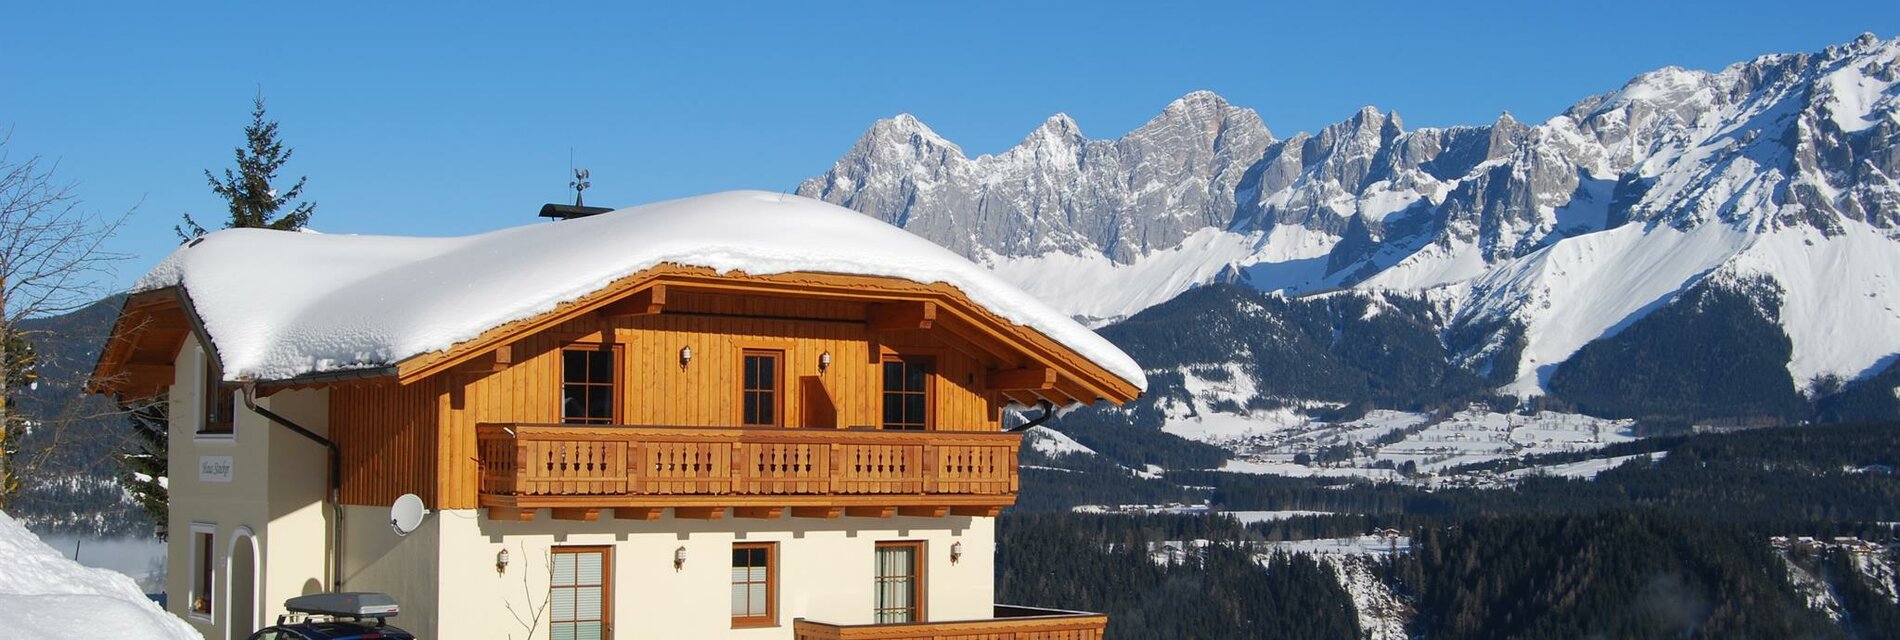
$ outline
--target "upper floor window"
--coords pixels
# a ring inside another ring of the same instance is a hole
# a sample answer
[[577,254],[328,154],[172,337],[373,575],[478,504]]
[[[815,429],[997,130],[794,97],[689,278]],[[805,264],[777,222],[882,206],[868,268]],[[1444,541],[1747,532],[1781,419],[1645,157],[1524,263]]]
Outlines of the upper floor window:
[[925,430],[930,428],[930,379],[933,367],[931,360],[922,356],[886,357],[882,364],[883,369],[882,384],[883,428],[893,430]]
[[562,387],[561,422],[569,424],[613,424],[617,422],[618,386],[618,370],[616,351],[611,345],[586,345],[567,348],[562,350]]
[[234,423],[235,401],[234,389],[223,382],[221,367],[217,364],[215,355],[206,350],[204,354],[202,402],[203,421],[201,425],[200,433],[215,434],[228,434],[233,432]]
[[777,426],[783,424],[780,405],[783,351],[745,350],[743,354],[742,409],[742,426]]

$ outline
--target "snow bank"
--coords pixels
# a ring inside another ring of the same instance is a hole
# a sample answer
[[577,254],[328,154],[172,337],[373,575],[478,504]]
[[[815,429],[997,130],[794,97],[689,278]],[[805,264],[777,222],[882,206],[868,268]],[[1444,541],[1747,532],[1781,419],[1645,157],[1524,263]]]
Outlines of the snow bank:
[[539,315],[647,268],[672,264],[759,275],[806,272],[889,277],[951,285],[999,317],[1042,333],[1141,389],[1147,385],[1142,370],[1127,355],[1086,328],[973,263],[920,237],[847,209],[808,198],[757,191],[732,191],[651,204],[586,218],[518,227],[465,237],[431,238],[286,233],[252,228],[216,232],[175,251],[136,284],[135,291],[183,285],[222,357],[226,379],[283,379],[310,373],[388,365],[419,354],[442,350],[502,324]]
[[0,628],[6,637],[29,638],[98,638],[176,640],[203,640],[201,636],[181,620],[160,609],[144,595],[129,577],[113,571],[86,567],[70,560],[44,543],[5,513],[0,512],[0,593]]

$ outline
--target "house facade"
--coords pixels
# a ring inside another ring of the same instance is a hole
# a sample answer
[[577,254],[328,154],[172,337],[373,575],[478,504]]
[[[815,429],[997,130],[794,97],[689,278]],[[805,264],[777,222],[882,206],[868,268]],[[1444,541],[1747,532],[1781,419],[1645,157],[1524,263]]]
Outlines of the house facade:
[[[95,390],[129,400],[170,400],[170,606],[211,638],[240,638],[275,619],[287,597],[332,590],[383,591],[403,605],[397,623],[430,638],[1100,638],[1104,615],[998,605],[994,600],[995,516],[1017,498],[1019,434],[1003,431],[1006,409],[1132,400],[1146,383],[1137,367],[1106,342],[957,257],[876,220],[803,198],[740,191],[454,240],[322,236],[250,230],[217,233],[169,258],[131,295],[95,374]],[[406,493],[419,496],[429,513],[408,533],[392,530],[390,505]],[[281,267],[264,275],[229,268],[259,254]]]

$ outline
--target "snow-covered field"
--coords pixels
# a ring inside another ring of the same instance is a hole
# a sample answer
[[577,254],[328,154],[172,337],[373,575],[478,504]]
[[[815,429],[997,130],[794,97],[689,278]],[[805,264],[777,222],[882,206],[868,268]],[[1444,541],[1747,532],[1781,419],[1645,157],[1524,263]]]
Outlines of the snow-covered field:
[[[1518,459],[1539,454],[1588,451],[1636,439],[1633,421],[1600,419],[1582,415],[1547,412],[1525,415],[1470,408],[1440,419],[1428,414],[1377,409],[1356,420],[1337,422],[1314,420],[1293,409],[1237,410],[1252,393],[1252,385],[1243,372],[1228,372],[1224,379],[1212,380],[1183,369],[1193,399],[1188,406],[1170,403],[1163,431],[1230,449],[1235,455],[1219,469],[1224,471],[1301,477],[1358,478],[1432,486],[1469,483],[1443,476],[1454,467],[1502,459]],[[1586,478],[1633,459],[1626,456],[1520,470],[1505,478],[1508,482],[1533,474]]]
[[1326,538],[1275,542],[1270,545],[1271,550],[1293,553],[1302,553],[1317,556],[1337,555],[1350,556],[1382,557],[1397,553],[1410,552],[1411,542],[1408,536],[1363,535],[1340,538]]
[[0,636],[25,639],[102,638],[148,640],[203,640],[196,631],[149,600],[129,576],[110,570],[82,566],[46,544],[5,513],[0,513]]

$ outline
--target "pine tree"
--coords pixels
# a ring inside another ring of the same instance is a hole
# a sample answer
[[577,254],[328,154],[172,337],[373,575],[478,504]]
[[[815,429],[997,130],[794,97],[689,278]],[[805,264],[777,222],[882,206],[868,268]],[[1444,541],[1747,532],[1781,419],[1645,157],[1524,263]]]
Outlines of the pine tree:
[[[255,99],[251,123],[245,129],[246,145],[234,149],[237,169],[225,169],[222,179],[207,169],[204,174],[212,190],[228,203],[229,216],[222,228],[264,228],[280,230],[296,230],[305,227],[315,208],[315,202],[300,202],[287,213],[279,215],[279,211],[302,194],[307,177],[299,177],[294,185],[280,192],[273,184],[278,172],[293,155],[294,150],[285,147],[278,137],[279,122],[266,120],[265,99],[260,95]],[[206,234],[207,230],[186,213],[183,224],[174,228],[181,238],[187,240]]]
[[[229,215],[222,228],[262,228],[291,231],[303,228],[314,212],[315,202],[299,202],[286,213],[278,213],[301,196],[308,177],[299,177],[291,187],[281,191],[273,184],[280,169],[289,161],[295,151],[278,140],[279,122],[268,120],[262,95],[255,97],[251,123],[245,129],[246,144],[234,149],[236,168],[224,170],[222,178],[207,169],[204,173],[211,190],[226,202]],[[126,407],[131,428],[136,436],[134,450],[120,456],[119,483],[151,515],[163,539],[168,516],[168,412],[163,401]],[[174,228],[182,240],[190,240],[208,232],[186,212],[183,224]]]
[[127,416],[134,435],[132,452],[121,454],[119,483],[131,496],[136,503],[150,514],[156,526],[157,537],[162,540],[168,536],[168,489],[166,485],[168,474],[168,404],[163,399],[130,407]]

